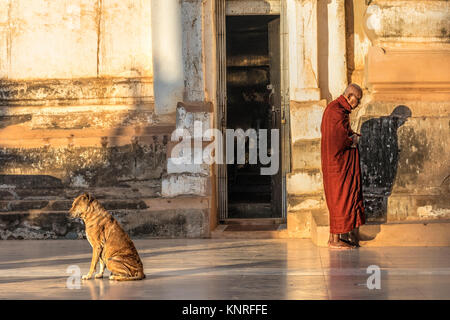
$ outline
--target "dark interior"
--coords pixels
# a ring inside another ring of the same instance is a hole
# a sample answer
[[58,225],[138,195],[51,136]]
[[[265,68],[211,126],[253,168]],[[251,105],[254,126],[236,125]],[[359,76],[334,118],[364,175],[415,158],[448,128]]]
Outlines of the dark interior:
[[[261,129],[270,129],[271,121],[271,108],[269,102],[269,91],[267,86],[270,82],[269,53],[268,44],[268,23],[279,16],[228,16],[226,22],[227,28],[226,35],[227,41],[226,45],[227,49],[227,128],[246,130],[252,128],[256,130]],[[258,164],[248,164],[248,156],[246,156],[246,164],[237,164],[235,151],[235,159],[234,164],[227,164],[228,176],[228,218],[266,218],[271,217],[271,176],[260,174],[261,165],[258,158]],[[246,155],[248,152],[248,146],[246,146]]]

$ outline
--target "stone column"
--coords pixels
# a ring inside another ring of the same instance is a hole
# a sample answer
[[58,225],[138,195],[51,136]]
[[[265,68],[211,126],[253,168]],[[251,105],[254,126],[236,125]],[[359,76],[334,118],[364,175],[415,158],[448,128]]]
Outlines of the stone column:
[[161,114],[175,112],[176,108],[178,102],[183,100],[184,90],[184,77],[183,52],[183,31],[181,11],[181,4],[179,0],[166,0],[162,1],[151,1],[152,37],[152,50],[154,73],[154,83],[155,109],[156,113]]
[[205,97],[204,74],[204,65],[203,61],[204,57],[203,30],[204,13],[203,8],[204,4],[202,0],[183,0],[181,6],[183,30],[182,42],[183,42],[182,50],[184,65],[184,70],[185,76],[184,80],[185,86],[185,93],[183,101],[204,101]]
[[287,15],[289,34],[289,65],[290,87],[290,99],[297,101],[316,101],[320,100],[320,92],[318,82],[317,36],[317,0],[287,0]]
[[326,211],[322,188],[322,177],[320,169],[320,127],[323,111],[326,106],[326,100],[321,100],[319,84],[318,67],[318,0],[287,0],[287,16],[289,39],[290,115],[291,144],[290,148],[292,161],[291,172],[286,175],[286,186],[288,197],[287,229],[290,237],[307,238],[311,236],[316,243],[315,229],[311,226],[316,226],[315,217],[315,212],[321,216],[326,215]]
[[343,93],[347,85],[346,41],[345,26],[345,0],[332,0],[328,5],[328,83],[329,91],[331,94],[333,100]]

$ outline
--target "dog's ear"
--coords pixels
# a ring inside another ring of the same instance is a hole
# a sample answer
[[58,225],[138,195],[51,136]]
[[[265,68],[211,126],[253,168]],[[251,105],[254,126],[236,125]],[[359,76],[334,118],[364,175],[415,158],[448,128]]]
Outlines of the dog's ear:
[[93,202],[95,199],[90,193],[86,193],[87,197],[89,203]]
[[90,193],[86,192],[82,194],[82,198],[86,199],[90,204],[94,199],[94,198]]

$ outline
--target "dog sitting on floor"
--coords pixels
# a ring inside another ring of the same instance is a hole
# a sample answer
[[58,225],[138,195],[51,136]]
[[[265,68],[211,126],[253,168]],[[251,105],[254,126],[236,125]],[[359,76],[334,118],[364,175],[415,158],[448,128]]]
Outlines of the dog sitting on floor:
[[88,273],[81,278],[85,280],[91,279],[96,269],[97,264],[100,260],[100,269],[94,278],[102,278],[105,268],[111,271],[110,280],[124,281],[129,280],[139,280],[145,278],[142,262],[136,249],[131,239],[109,212],[104,209],[101,204],[88,193],[84,193],[76,198],[73,203],[69,213],[72,218],[80,218],[84,221],[86,232],[86,236],[93,249],[92,259],[90,269]]

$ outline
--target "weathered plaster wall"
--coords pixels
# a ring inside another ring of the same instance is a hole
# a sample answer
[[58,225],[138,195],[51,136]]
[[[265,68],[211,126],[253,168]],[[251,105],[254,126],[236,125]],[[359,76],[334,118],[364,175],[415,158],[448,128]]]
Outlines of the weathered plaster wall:
[[[212,201],[215,197],[212,180],[214,175],[214,166],[206,163],[196,164],[194,159],[199,159],[203,162],[202,152],[206,146],[203,137],[194,135],[197,134],[196,124],[200,123],[200,136],[207,130],[214,127],[214,121],[213,112],[215,108],[216,73],[214,9],[214,2],[209,0],[184,0],[179,2],[182,23],[181,50],[183,65],[184,92],[182,100],[174,106],[176,115],[176,128],[187,132],[190,137],[189,146],[192,141],[192,151],[189,156],[180,151],[177,138],[172,140],[172,147],[168,154],[167,171],[162,180],[161,196],[170,198],[183,197],[189,197],[194,201],[198,201],[204,198],[208,198],[209,207],[204,213],[202,221],[203,231],[202,236],[209,236],[211,230],[215,228],[217,220],[216,213],[216,204]],[[181,158],[188,159],[191,164],[179,164],[175,162]],[[199,144],[202,148],[196,148]]]
[[[450,84],[449,73],[445,70],[450,70],[449,37],[450,6],[448,1],[359,1],[355,0],[337,1],[325,1],[317,0],[317,20],[318,88],[323,102],[314,101],[304,88],[304,81],[313,83],[315,72],[313,61],[306,56],[315,45],[297,56],[295,40],[291,40],[290,63],[292,170],[287,179],[289,199],[288,229],[291,236],[308,236],[312,215],[322,216],[319,211],[324,208],[320,171],[320,121],[325,104],[338,96],[340,92],[331,86],[343,79],[360,84],[364,91],[364,97],[360,107],[351,114],[352,127],[363,134],[360,145],[366,212],[369,220],[390,221],[446,218],[450,217],[449,188],[449,118]],[[290,32],[295,31],[291,39],[297,38],[310,45],[303,34],[314,27],[314,10],[306,21],[301,19],[308,11],[309,1],[288,1],[291,19],[296,14],[297,20],[290,20]],[[340,58],[345,56],[346,74],[336,80],[341,62]],[[345,27],[342,33],[339,14],[343,4],[345,11]],[[332,41],[343,37],[338,44],[345,42],[345,53]],[[295,10],[299,5],[303,9],[301,17]],[[303,75],[303,83],[298,81],[298,75]],[[333,56],[338,51],[340,57]]]
[[[209,222],[207,213],[208,203],[200,199],[183,210],[178,202],[168,200],[162,207],[156,201],[161,195],[162,180],[167,171],[167,157],[170,135],[175,128],[175,113],[155,113],[152,54],[152,17],[150,0],[82,0],[69,2],[44,0],[9,0],[0,4],[0,85],[0,238],[5,239],[30,238],[75,238],[83,236],[81,225],[67,218],[66,214],[74,197],[83,191],[91,191],[133,236],[200,237],[207,235]],[[202,19],[195,31],[201,34]]]
[[[42,168],[55,166],[57,172],[65,171],[63,181],[69,181],[68,175],[73,175],[77,167],[69,158],[50,156],[59,148],[87,148],[84,166],[102,166],[96,158],[87,154],[111,147],[132,147],[138,140],[130,138],[143,134],[136,131],[140,127],[148,127],[163,122],[170,123],[173,119],[156,117],[153,108],[153,98],[150,1],[83,0],[70,2],[13,0],[4,2],[0,9],[2,18],[1,37],[6,40],[1,57],[0,104],[3,156],[12,158],[2,163],[2,173],[10,173],[13,167],[16,173],[29,173],[38,174]],[[32,150],[37,158],[33,161],[29,158]]]
[[56,79],[104,76],[135,77],[152,77],[152,54],[150,0],[127,1],[109,0],[77,0],[68,2],[45,0],[6,0],[0,7],[0,40],[2,44],[0,52],[0,79]]
[[[450,37],[447,32],[450,26],[450,5],[448,1],[372,1],[362,17],[362,6],[355,1],[346,6],[349,11],[353,10],[353,39],[347,27],[347,39],[353,43],[347,47],[353,57],[349,64],[353,70],[349,70],[353,81],[363,83],[366,88],[364,100],[358,111],[352,113],[352,125],[363,134],[360,145],[364,190],[367,212],[370,219],[389,221],[446,218],[450,216],[448,177],[450,173],[448,138],[450,133],[449,123],[450,77],[446,70],[450,70]],[[360,34],[362,28],[366,36]]]
[[153,77],[152,48],[152,29],[151,0],[100,0],[100,6],[101,10],[99,20],[100,20],[99,31],[100,35],[99,42],[99,76],[142,77]]
[[[167,96],[171,102],[160,110],[156,107],[152,65],[155,60],[155,79],[158,67],[174,67],[155,58],[155,52],[164,53],[163,36],[157,48],[152,1],[81,0],[70,3],[40,0],[9,0],[0,5],[0,212],[1,238],[19,238],[34,229],[31,238],[80,237],[80,226],[63,218],[73,197],[85,189],[95,193],[133,235],[148,234],[159,236],[207,236],[216,223],[213,166],[172,166],[167,152],[171,149],[170,134],[175,127],[192,128],[191,118],[200,117],[205,126],[212,127],[216,110],[216,74],[214,2],[210,0],[172,1],[179,8],[177,25],[183,31],[173,34],[178,51],[165,51],[178,56],[177,94]],[[360,83],[365,88],[365,96],[360,108],[352,114],[352,126],[363,133],[361,146],[364,189],[369,218],[384,220],[426,219],[448,217],[449,209],[449,100],[448,73],[442,72],[449,67],[449,1],[371,1],[370,5],[358,0],[339,1],[287,0],[287,24],[289,28],[289,66],[290,84],[292,171],[287,178],[289,203],[288,226],[290,236],[310,237],[311,216],[325,209],[320,168],[320,120],[326,102],[338,95],[345,81]],[[279,7],[276,1],[257,1],[258,12],[278,13]],[[233,1],[227,11],[239,10],[240,1]],[[161,68],[162,75],[172,79],[171,68]],[[177,111],[177,101],[200,103],[182,104]],[[166,30],[159,23],[161,37]]]

